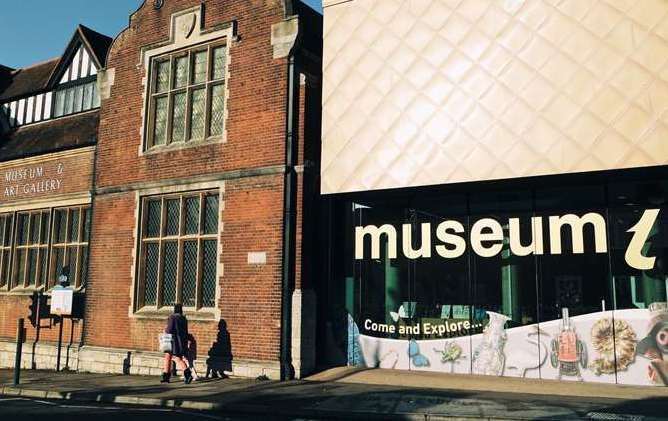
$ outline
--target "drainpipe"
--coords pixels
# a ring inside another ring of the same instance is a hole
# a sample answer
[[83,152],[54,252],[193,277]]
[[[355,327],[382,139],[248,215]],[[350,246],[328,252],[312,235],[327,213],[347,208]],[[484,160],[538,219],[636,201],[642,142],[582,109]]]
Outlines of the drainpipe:
[[292,320],[292,296],[295,284],[296,219],[297,183],[297,175],[295,171],[295,167],[297,156],[297,136],[299,112],[298,107],[298,99],[299,85],[296,73],[294,46],[288,57],[288,70],[286,124],[285,143],[286,149],[284,187],[283,254],[282,268],[281,321],[281,336],[280,347],[281,381],[294,379],[295,372],[292,363],[291,348]]

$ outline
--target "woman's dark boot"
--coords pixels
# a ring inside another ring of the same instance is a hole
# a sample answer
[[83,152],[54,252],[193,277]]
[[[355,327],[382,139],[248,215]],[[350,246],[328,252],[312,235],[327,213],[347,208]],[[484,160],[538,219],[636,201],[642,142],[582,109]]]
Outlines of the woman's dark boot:
[[191,383],[193,379],[192,374],[190,369],[185,369],[184,372],[184,382],[185,384],[189,384]]
[[164,373],[163,371],[161,381],[161,383],[169,383],[170,379],[170,373]]

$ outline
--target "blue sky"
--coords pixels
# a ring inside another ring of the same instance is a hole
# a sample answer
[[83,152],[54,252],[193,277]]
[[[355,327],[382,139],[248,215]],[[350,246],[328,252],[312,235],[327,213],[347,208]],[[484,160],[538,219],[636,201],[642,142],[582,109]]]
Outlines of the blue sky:
[[[23,67],[61,55],[76,27],[80,23],[109,36],[113,37],[127,26],[129,16],[141,4],[143,0],[3,0],[3,4],[0,14],[0,63],[14,68]],[[306,0],[304,1],[321,11],[321,0]]]

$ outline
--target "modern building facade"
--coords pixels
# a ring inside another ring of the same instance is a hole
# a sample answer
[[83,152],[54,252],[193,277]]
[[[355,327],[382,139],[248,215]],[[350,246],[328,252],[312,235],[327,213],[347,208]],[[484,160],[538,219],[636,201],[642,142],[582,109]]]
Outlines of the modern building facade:
[[[81,371],[138,374],[160,374],[163,355],[158,352],[158,338],[175,303],[182,303],[197,345],[199,370],[204,373],[291,378],[315,369],[315,295],[312,288],[313,218],[317,217],[321,100],[320,93],[322,17],[299,1],[170,0],[145,2],[130,17],[128,27],[101,49],[88,40],[90,30],[80,28],[62,59],[21,71],[4,68],[0,104],[6,116],[0,145],[3,199],[0,203],[0,222],[5,229],[0,254],[3,272],[0,334],[5,342],[1,365],[12,367],[16,318],[28,316],[28,294],[41,290],[48,295],[54,279],[67,264],[73,286],[86,295],[82,321],[72,323],[72,345],[67,348],[68,367]],[[38,368],[54,367],[53,329],[43,330],[37,348],[50,348]]]
[[[112,39],[80,25],[74,33],[62,56],[21,69],[0,68],[0,220],[1,243],[0,261],[0,367],[13,366],[17,318],[28,316],[32,293],[49,290],[57,283],[58,276],[66,273],[78,297],[84,296],[88,282],[89,239],[93,185],[93,165],[99,118],[98,71],[105,66],[106,54]],[[41,324],[44,329],[28,324],[24,364],[37,367],[55,366],[56,349],[53,344],[57,339],[60,327],[45,319]],[[62,364],[75,362],[82,331],[80,320],[68,319],[63,324],[65,346],[70,345]]]
[[459,373],[641,385],[668,385],[667,231],[668,193],[668,6],[665,2],[625,1],[473,1],[325,0],[324,11],[322,189],[329,228],[322,283],[319,287],[319,363]]

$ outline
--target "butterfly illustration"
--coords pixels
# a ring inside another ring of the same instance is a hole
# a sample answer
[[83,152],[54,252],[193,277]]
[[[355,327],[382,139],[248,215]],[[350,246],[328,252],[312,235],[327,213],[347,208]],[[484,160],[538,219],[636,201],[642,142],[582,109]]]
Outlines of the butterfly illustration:
[[420,353],[418,344],[413,338],[409,342],[409,346],[408,353],[413,365],[417,367],[426,367],[430,366],[430,362],[425,356]]
[[[390,311],[390,315],[394,322],[398,322],[399,318],[406,319],[411,317],[412,315],[413,314],[409,315],[403,303],[399,308],[397,312],[394,312]],[[414,313],[414,307],[413,303],[406,303],[407,307],[412,308],[412,313]]]

